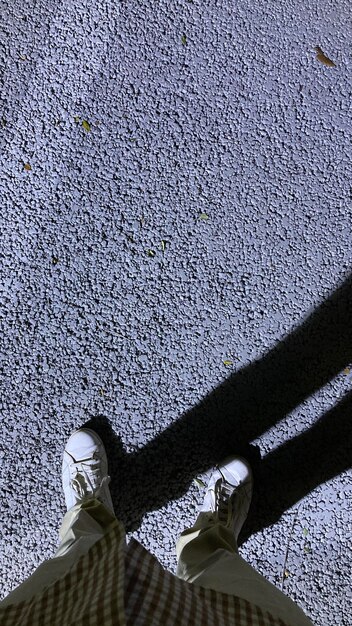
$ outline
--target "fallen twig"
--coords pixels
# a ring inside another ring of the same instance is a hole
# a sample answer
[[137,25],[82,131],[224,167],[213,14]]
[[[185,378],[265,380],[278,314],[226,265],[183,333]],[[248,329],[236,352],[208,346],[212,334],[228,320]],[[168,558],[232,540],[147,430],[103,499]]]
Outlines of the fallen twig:
[[293,529],[295,525],[298,515],[299,510],[301,505],[299,505],[297,509],[291,526],[290,533],[288,539],[286,552],[283,567],[283,569],[281,581],[281,591],[283,591],[283,587],[285,579],[286,566],[288,557],[289,547],[293,532]]

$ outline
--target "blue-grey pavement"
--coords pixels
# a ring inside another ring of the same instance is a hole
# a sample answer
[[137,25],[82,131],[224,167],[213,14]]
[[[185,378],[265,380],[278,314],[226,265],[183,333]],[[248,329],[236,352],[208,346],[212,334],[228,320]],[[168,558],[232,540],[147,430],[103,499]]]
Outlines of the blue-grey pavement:
[[260,2],[219,0],[99,1],[4,0],[1,4],[0,215],[0,408],[1,598],[54,553],[65,508],[61,484],[62,452],[71,432],[89,421],[101,429],[109,455],[115,508],[132,534],[174,572],[176,564],[175,539],[193,521],[204,494],[201,484],[224,454],[243,453],[254,459],[256,488],[251,515],[239,546],[242,556],[301,606],[317,626],[351,625],[351,399],[352,361],[350,276],[351,272],[351,67],[352,9],[348,0],[293,0]]

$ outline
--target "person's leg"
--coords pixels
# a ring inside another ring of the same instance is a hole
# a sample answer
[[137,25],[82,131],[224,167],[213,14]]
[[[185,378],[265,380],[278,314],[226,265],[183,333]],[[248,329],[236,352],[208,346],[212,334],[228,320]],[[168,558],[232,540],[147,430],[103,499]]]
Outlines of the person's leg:
[[204,501],[199,510],[199,514],[193,527],[184,531],[179,538],[176,547],[178,561],[176,575],[185,580],[189,580],[200,575],[210,564],[217,560],[219,550],[234,555],[238,553],[237,538],[247,516],[252,498],[253,480],[251,468],[245,459],[234,457],[227,459],[212,473]]
[[237,544],[233,532],[220,523],[214,523],[213,520],[209,520],[207,514],[201,513],[198,517],[193,527],[184,531],[179,538],[176,545],[177,565],[176,575],[183,580],[189,580],[198,575],[202,571],[206,569],[206,565],[212,563],[218,550],[224,550],[232,554],[237,554]]
[[59,531],[61,542],[54,556],[40,565],[33,574],[8,595],[0,604],[3,607],[29,599],[62,577],[83,554],[87,553],[93,544],[100,540],[111,527],[112,523],[119,523],[114,515],[99,501],[94,498],[81,504],[76,505],[66,513]]
[[63,462],[63,482],[67,511],[59,530],[60,544],[54,556],[39,566],[32,575],[5,598],[1,603],[2,607],[28,599],[63,576],[82,555],[88,552],[91,546],[102,538],[112,525],[118,523],[114,512],[108,485],[110,479],[107,475],[107,461],[105,452],[102,442],[96,433],[87,429],[80,429],[73,434],[66,445]]
[[226,459],[220,469],[212,475],[204,503],[194,526],[184,531],[179,538],[176,547],[178,561],[176,575],[182,579],[202,587],[243,598],[278,617],[297,626],[312,626],[312,622],[308,619],[295,603],[251,567],[238,553],[237,538],[248,512],[252,493],[252,476],[249,465],[242,459]]

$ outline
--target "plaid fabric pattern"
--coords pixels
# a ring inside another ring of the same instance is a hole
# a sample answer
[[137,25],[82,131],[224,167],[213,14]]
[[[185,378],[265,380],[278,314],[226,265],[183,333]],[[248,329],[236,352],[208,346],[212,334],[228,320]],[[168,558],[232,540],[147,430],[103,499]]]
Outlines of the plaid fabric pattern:
[[28,601],[2,608],[0,603],[0,626],[182,626],[289,626],[284,622],[243,599],[203,588],[181,580],[169,572],[137,541],[132,539],[126,547],[124,527],[116,521],[105,536],[91,547],[88,553],[82,556],[66,575]]
[[145,626],[149,625],[178,626],[288,626],[287,623],[243,599],[200,587],[182,580],[165,570],[155,557],[150,554],[140,543],[132,539],[128,546],[128,555],[125,566],[125,610],[127,626]]

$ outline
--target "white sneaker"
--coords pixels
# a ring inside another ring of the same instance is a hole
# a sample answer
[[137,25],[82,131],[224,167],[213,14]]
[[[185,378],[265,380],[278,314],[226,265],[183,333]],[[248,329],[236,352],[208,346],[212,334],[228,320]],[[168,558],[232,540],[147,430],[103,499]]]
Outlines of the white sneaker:
[[74,505],[90,499],[95,498],[99,500],[115,515],[112,501],[110,491],[108,486],[111,479],[108,475],[108,464],[104,444],[96,432],[90,429],[81,428],[77,430],[72,434],[67,442],[63,456],[62,471],[62,481],[67,510],[71,509]]
[[233,530],[236,541],[243,525],[247,517],[252,498],[253,482],[253,477],[251,468],[248,462],[240,456],[226,458],[219,467],[212,473],[204,501],[199,510],[201,514],[198,519],[204,519],[204,522],[220,523]]

